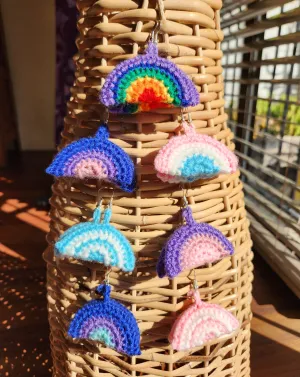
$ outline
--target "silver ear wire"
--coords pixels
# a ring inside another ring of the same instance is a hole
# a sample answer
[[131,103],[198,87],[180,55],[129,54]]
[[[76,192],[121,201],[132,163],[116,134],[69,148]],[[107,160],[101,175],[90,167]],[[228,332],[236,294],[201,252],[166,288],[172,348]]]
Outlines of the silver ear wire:
[[178,116],[178,121],[181,125],[184,121],[184,113],[183,108],[180,108],[180,114]]
[[[191,124],[192,122],[192,118],[191,113],[189,113],[185,114],[183,108],[181,108],[180,113],[179,117],[178,115],[179,121],[181,123],[186,122],[186,120],[188,124]],[[187,121],[185,117],[185,116],[187,116]]]
[[183,195],[183,201],[184,207],[187,207],[189,205],[186,195],[186,190],[183,184],[181,187]]
[[109,208],[112,208],[112,205],[114,197],[114,188],[112,194],[112,195],[109,202]]
[[196,274],[196,272],[194,268],[194,273],[193,288],[194,290],[198,290],[199,286],[198,285]]
[[101,195],[101,187],[99,187],[97,193],[96,202],[98,207],[100,207],[102,205],[102,201],[103,199]]
[[111,267],[110,269],[107,270],[105,274],[105,277],[104,282],[106,285],[110,285],[109,276],[112,271]]
[[110,114],[108,109],[106,106],[104,113],[104,118],[103,120],[105,125],[107,125],[109,120],[109,116]]
[[102,183],[103,182],[98,180],[96,183],[97,194],[96,197],[96,202],[97,206],[101,206],[102,202],[102,198],[103,200],[101,193]]
[[158,35],[160,31],[161,26],[161,22],[160,21],[156,21],[153,29],[150,35],[150,41],[154,42],[152,43],[157,43],[158,41]]

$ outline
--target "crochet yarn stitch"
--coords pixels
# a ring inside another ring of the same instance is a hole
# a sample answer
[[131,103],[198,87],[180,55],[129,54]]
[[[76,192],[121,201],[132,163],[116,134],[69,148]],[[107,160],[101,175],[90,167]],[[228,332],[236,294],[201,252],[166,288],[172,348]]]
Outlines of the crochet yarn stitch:
[[154,164],[158,177],[164,182],[174,183],[179,182],[192,182],[201,178],[207,178],[215,176],[221,173],[232,173],[236,171],[238,167],[238,159],[225,145],[209,136],[196,133],[194,125],[183,122],[182,127],[186,134],[172,137],[169,141],[159,152],[155,159]]
[[132,313],[124,306],[115,300],[110,298],[111,287],[108,285],[101,285],[97,287],[96,292],[103,295],[103,299],[95,299],[84,305],[75,315],[69,326],[68,335],[75,339],[88,339],[100,342],[104,344],[108,347],[125,354],[129,356],[141,355],[140,344],[140,334],[136,320]]
[[113,112],[132,113],[143,111],[150,111],[157,108],[170,107],[181,107],[196,106],[199,102],[199,94],[195,86],[189,77],[172,62],[170,60],[158,57],[158,49],[155,43],[149,42],[148,47],[145,54],[123,62],[118,65],[107,77],[100,94],[100,101]]
[[46,171],[47,173],[56,177],[72,177],[82,179],[88,178],[107,181],[114,184],[124,191],[131,192],[135,189],[135,170],[133,162],[129,156],[120,147],[108,140],[109,135],[108,130],[106,125],[101,125],[94,137],[83,138],[70,144],[56,155],[56,157]]
[[160,278],[167,276],[170,278],[174,278],[183,271],[188,270],[205,265],[209,263],[213,263],[234,253],[234,249],[232,244],[221,232],[210,225],[205,223],[197,223],[192,216],[192,212],[190,207],[185,207],[182,212],[186,224],[177,229],[170,237],[164,246],[157,264],[157,273]]
[[86,222],[77,224],[67,230],[59,239],[55,245],[55,255],[59,258],[75,258],[85,261],[101,263],[107,266],[117,267],[126,272],[130,272],[134,269],[135,263],[135,257],[131,246],[127,239],[123,236],[121,232],[109,224],[112,212],[110,208],[105,210],[102,223],[100,223],[101,213],[100,207],[95,209],[92,222]]
[[215,340],[224,335],[228,335],[234,333],[239,327],[239,321],[229,312],[217,304],[204,303],[200,298],[199,292],[197,290],[193,290],[190,294],[194,297],[194,303],[180,315],[173,325],[169,338],[171,344],[173,349],[179,351],[187,351],[194,347],[199,347],[204,345],[210,341]]

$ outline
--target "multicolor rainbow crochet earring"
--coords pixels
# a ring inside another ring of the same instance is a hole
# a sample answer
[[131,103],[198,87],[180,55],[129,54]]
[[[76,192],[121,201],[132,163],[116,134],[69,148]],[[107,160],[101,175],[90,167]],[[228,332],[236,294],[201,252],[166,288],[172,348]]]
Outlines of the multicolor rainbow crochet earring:
[[216,340],[222,336],[233,334],[240,326],[239,322],[235,316],[217,304],[205,303],[200,298],[197,282],[195,280],[194,284],[194,288],[189,292],[189,296],[193,298],[194,303],[179,316],[173,325],[169,336],[169,340],[174,350],[181,351],[187,351],[194,347],[200,347],[211,341]]
[[92,221],[77,224],[68,229],[58,240],[55,245],[55,254],[57,258],[74,258],[90,262],[103,263],[105,266],[116,267],[126,272],[132,272],[135,266],[135,257],[131,245],[121,232],[109,224],[110,219],[112,214],[111,205],[104,211],[102,222],[101,221],[101,201],[100,205],[95,209]]
[[110,297],[111,286],[106,282],[96,288],[96,293],[101,294],[104,299],[93,299],[78,310],[70,324],[68,331],[68,335],[75,339],[80,339],[96,341],[102,343],[106,346],[129,356],[141,355],[140,344],[140,335],[138,326],[135,318],[131,312],[123,305]]
[[108,75],[100,93],[100,101],[113,112],[128,113],[134,113],[144,111],[150,111],[158,108],[175,107],[182,107],[196,106],[199,102],[199,94],[191,79],[180,69],[174,63],[167,59],[158,56],[157,37],[159,26],[157,22],[153,31],[145,54],[136,57],[123,62],[116,66],[114,70]]
[[182,211],[182,215],[185,220],[186,224],[177,229],[169,238],[163,248],[158,261],[157,268],[157,273],[160,278],[167,276],[170,278],[174,278],[183,271],[203,266],[207,264],[216,262],[225,257],[232,255],[234,251],[233,245],[221,232],[210,225],[205,223],[197,223],[193,217],[191,208],[187,205]]
[[238,167],[238,159],[225,145],[209,136],[196,133],[194,125],[183,120],[180,129],[184,131],[184,134],[172,137],[169,141],[158,153],[155,159],[154,164],[158,177],[164,182],[174,183],[181,182],[191,182],[200,179],[210,178],[222,173],[226,174],[235,172]]
[[66,177],[83,179],[88,178],[101,180],[109,182],[119,187],[124,191],[131,192],[135,189],[135,170],[133,162],[126,152],[115,144],[108,140],[109,134],[107,125],[103,123],[99,128],[94,137],[83,138],[70,144],[57,154],[50,166],[47,168],[46,172],[56,177]]

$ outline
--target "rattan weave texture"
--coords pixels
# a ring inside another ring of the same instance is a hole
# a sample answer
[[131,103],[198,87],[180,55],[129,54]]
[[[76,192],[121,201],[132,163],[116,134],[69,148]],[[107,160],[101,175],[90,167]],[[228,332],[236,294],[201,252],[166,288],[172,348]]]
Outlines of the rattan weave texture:
[[[185,272],[173,280],[157,278],[155,268],[161,246],[169,234],[181,222],[180,213],[183,193],[179,185],[163,183],[157,179],[153,167],[153,159],[159,148],[164,145],[177,127],[177,110],[166,109],[153,113],[142,113],[135,115],[110,115],[109,126],[112,141],[124,148],[135,161],[138,179],[138,191],[129,195],[115,189],[114,195],[112,223],[126,235],[132,244],[137,258],[137,267],[131,275],[114,271],[109,275],[113,290],[111,296],[129,307],[137,318],[142,336],[142,356],[129,358],[109,349],[97,347],[91,343],[76,343],[66,337],[67,328],[73,313],[91,298],[91,289],[104,279],[104,266],[60,260],[58,266],[54,260],[52,245],[61,233],[75,223],[89,219],[100,194],[108,203],[112,192],[111,188],[93,182],[72,182],[60,179],[54,183],[51,204],[51,230],[48,236],[49,247],[45,254],[48,267],[48,294],[52,349],[55,377],[148,376],[249,377],[249,345],[250,339],[252,260],[251,246],[239,173],[194,183],[187,188],[186,194],[196,220],[208,222],[216,227],[234,243],[235,255],[206,268],[197,269],[196,274],[202,298],[207,301],[218,303],[234,313],[243,326],[239,332],[218,342],[186,352],[172,351],[167,340],[168,333],[177,313],[184,307],[193,277]],[[108,0],[76,0],[80,13],[78,24],[79,33],[76,80],[73,87],[60,148],[74,140],[94,133],[106,114],[98,101],[99,90],[107,75],[119,61],[132,57],[142,51],[155,19],[161,18],[163,35],[160,36],[159,49],[161,53],[167,55],[192,77],[200,92],[201,102],[191,113],[197,132],[213,136],[233,150],[232,134],[226,123],[227,118],[224,108],[220,42],[222,38],[219,15],[221,0],[158,1]]]

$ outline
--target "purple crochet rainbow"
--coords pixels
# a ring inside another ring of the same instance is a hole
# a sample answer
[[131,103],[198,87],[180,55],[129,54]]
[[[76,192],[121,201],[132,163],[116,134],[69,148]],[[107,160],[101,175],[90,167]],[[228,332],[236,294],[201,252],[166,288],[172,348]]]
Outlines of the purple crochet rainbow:
[[205,265],[209,263],[213,263],[221,259],[234,253],[234,249],[232,244],[221,232],[210,225],[205,223],[198,223],[194,220],[190,207],[185,207],[182,212],[186,224],[177,229],[169,238],[163,248],[157,266],[157,272],[159,277],[167,276],[170,278],[174,278],[184,270],[188,270]]
[[96,133],[94,137],[87,137],[73,142],[68,145],[58,153],[51,164],[46,170],[47,173],[57,177],[67,177],[81,179],[96,179],[109,182],[119,187],[124,191],[131,192],[135,189],[135,170],[133,162],[127,153],[121,148],[109,140],[109,133],[106,125],[101,125]]
[[172,107],[183,107],[196,106],[199,102],[199,94],[191,79],[180,69],[174,63],[167,59],[159,57],[157,45],[150,41],[145,54],[136,57],[120,63],[107,77],[100,94],[100,101],[113,112],[128,113],[135,113],[141,111],[150,111],[157,108]]

